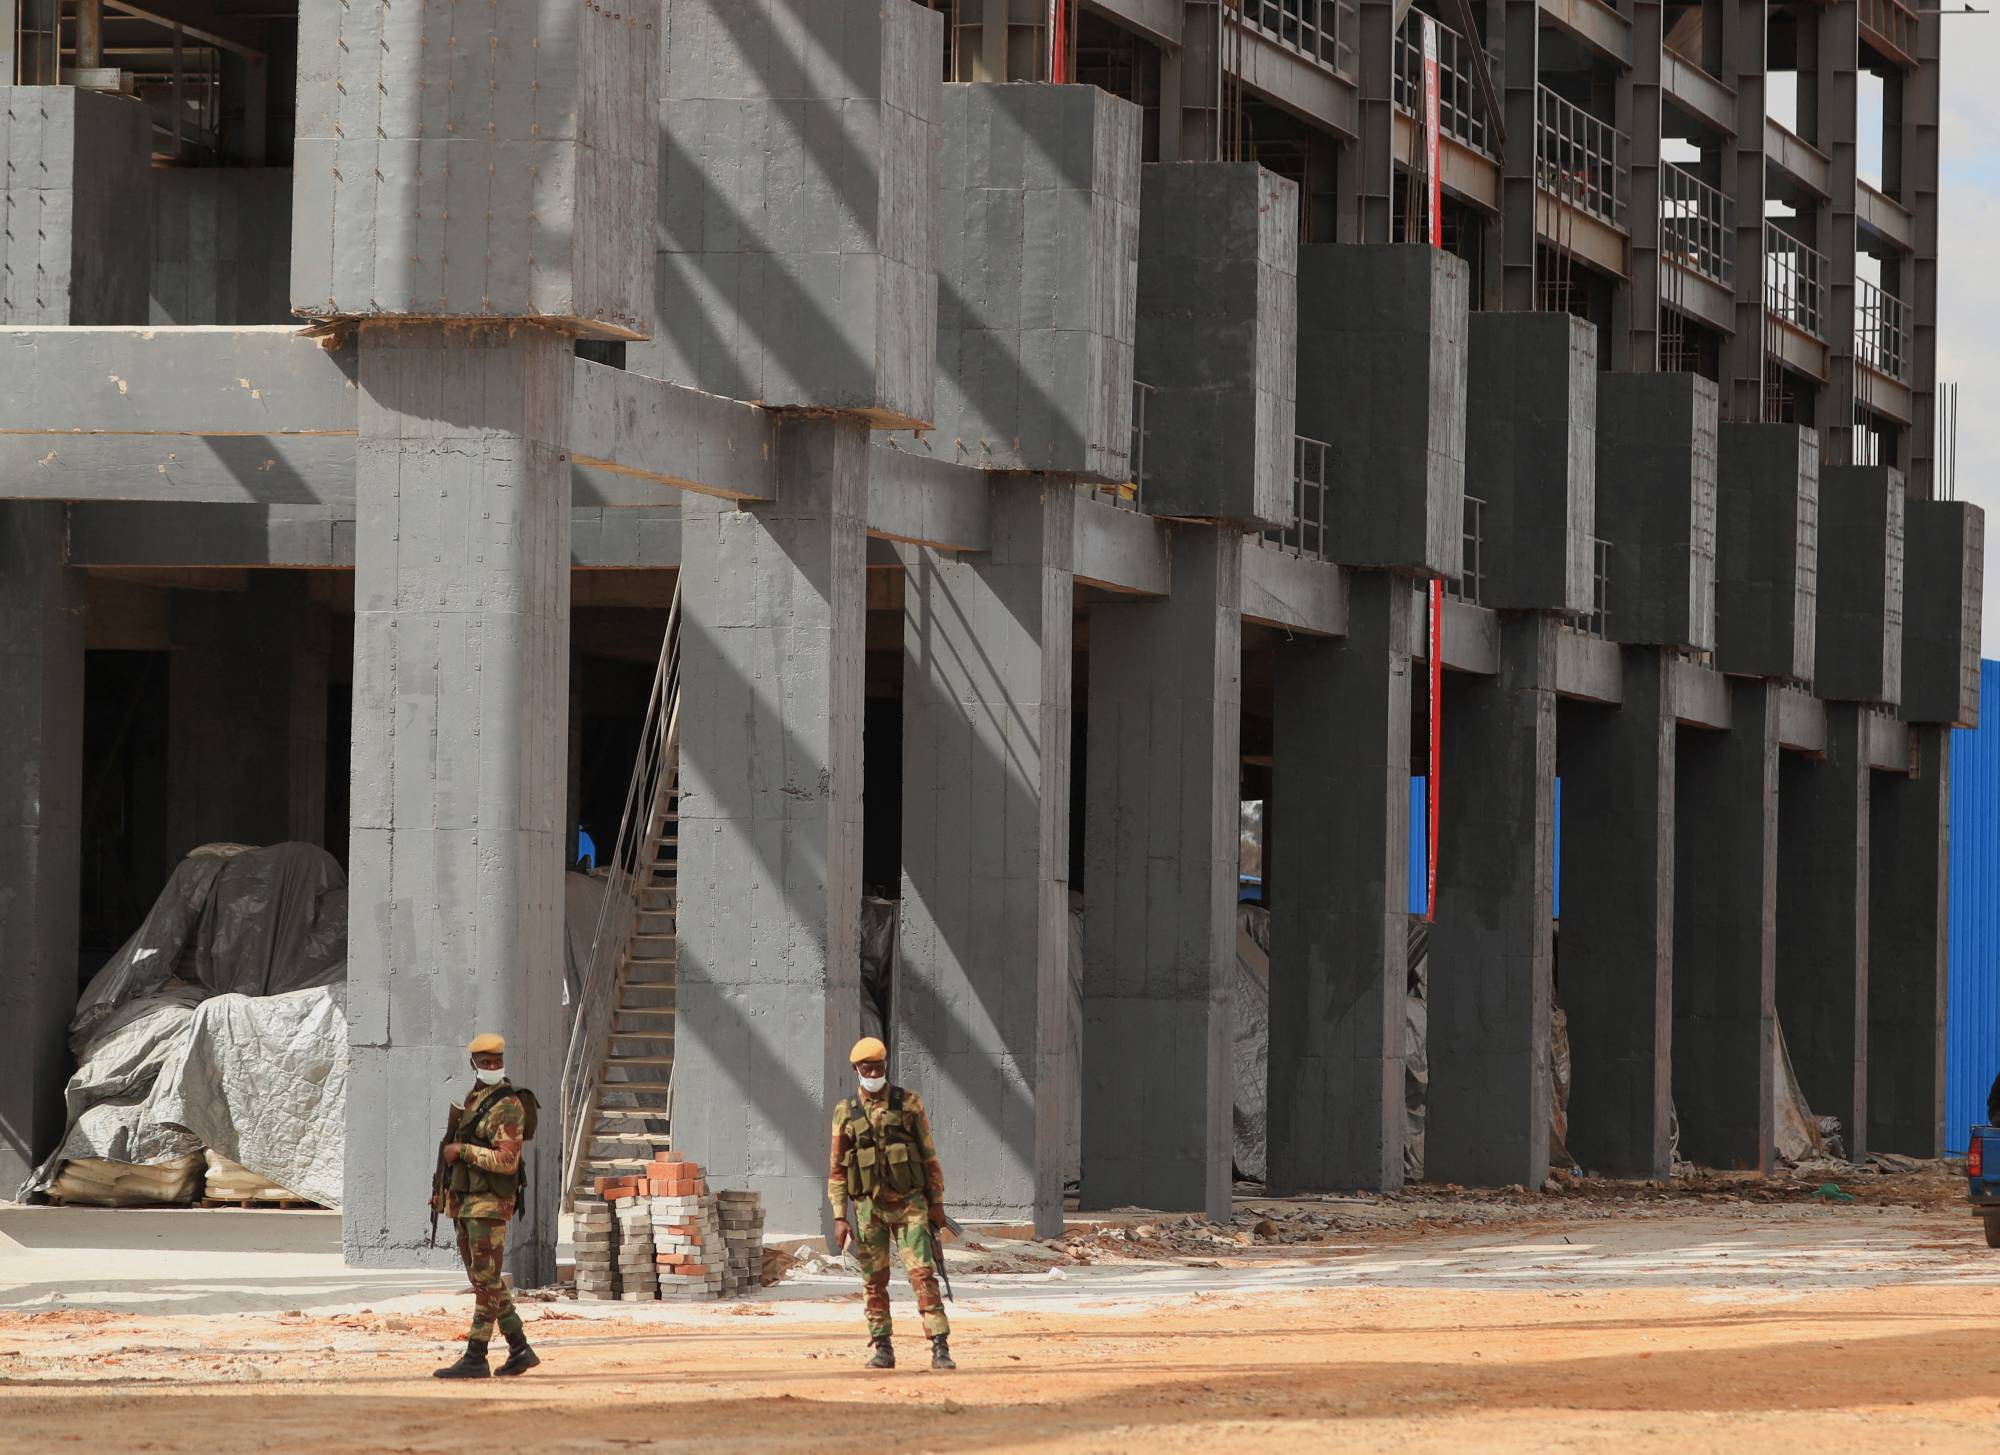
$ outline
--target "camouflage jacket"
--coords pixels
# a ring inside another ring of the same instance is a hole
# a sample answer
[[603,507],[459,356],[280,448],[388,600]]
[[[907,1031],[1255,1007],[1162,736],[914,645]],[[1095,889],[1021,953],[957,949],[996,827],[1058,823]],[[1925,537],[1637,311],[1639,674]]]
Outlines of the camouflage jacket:
[[[836,1218],[846,1218],[850,1199],[845,1162],[852,1143],[849,1124],[860,1108],[879,1133],[885,1119],[891,1115],[890,1093],[893,1088],[885,1087],[881,1093],[857,1092],[856,1096],[840,1103],[835,1110],[831,1129],[828,1179],[828,1197]],[[928,1115],[919,1095],[913,1091],[902,1091],[904,1115],[912,1125],[925,1172],[925,1196],[931,1204],[943,1203],[944,1180]],[[886,1204],[899,1204],[906,1200],[885,1194],[877,1200]]]
[[[492,1086],[477,1085],[465,1101],[461,1126],[477,1128],[483,1146],[470,1140],[461,1141],[463,1166],[510,1178],[519,1172],[525,1138],[525,1112],[510,1082],[504,1080]],[[453,1186],[447,1191],[445,1213],[452,1218],[509,1220],[514,1214],[515,1197],[498,1195],[489,1189],[462,1187],[467,1180],[463,1175],[452,1177]],[[490,1110],[480,1112],[497,1100]]]

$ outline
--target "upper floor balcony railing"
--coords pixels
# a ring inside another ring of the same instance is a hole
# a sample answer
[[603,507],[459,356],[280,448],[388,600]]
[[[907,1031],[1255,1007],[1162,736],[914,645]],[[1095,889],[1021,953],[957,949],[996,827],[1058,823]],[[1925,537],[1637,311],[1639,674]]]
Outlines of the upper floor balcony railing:
[[1359,0],[1237,0],[1245,23],[1300,54],[1350,79],[1356,74],[1355,49],[1359,32]]
[[1128,477],[1123,483],[1087,486],[1089,493],[1118,507],[1135,510],[1141,508],[1146,477],[1147,408],[1152,386],[1134,379],[1132,393]]
[[1910,309],[1904,301],[1865,279],[1856,279],[1854,344],[1856,360],[1888,377],[1907,384],[1911,351]]
[[1486,502],[1482,498],[1467,494],[1463,496],[1462,533],[1462,560],[1460,576],[1447,582],[1446,589],[1451,596],[1472,605],[1482,605],[1486,573],[1484,569],[1484,514]]
[[1537,184],[1542,190],[1613,227],[1624,229],[1629,197],[1628,140],[1621,131],[1544,86],[1538,91]]
[[[1457,31],[1434,20],[1438,35],[1440,129],[1444,134],[1488,156],[1493,156],[1488,119],[1480,99],[1473,66],[1489,62],[1482,50]],[[1421,121],[1424,97],[1422,24],[1427,17],[1413,10],[1406,18],[1395,39],[1395,65],[1392,78],[1392,95],[1395,108]]]
[[1293,485],[1293,525],[1287,529],[1275,529],[1264,532],[1266,539],[1279,546],[1309,558],[1325,560],[1331,543],[1328,537],[1327,469],[1330,447],[1326,442],[1295,435],[1295,461]]
[[1826,257],[1767,220],[1765,227],[1765,292],[1767,311],[1776,320],[1790,325],[1824,342],[1829,270]]
[[1672,163],[1661,164],[1661,250],[1664,258],[1703,276],[1727,289],[1733,288],[1734,254],[1734,209],[1732,199],[1685,168]]

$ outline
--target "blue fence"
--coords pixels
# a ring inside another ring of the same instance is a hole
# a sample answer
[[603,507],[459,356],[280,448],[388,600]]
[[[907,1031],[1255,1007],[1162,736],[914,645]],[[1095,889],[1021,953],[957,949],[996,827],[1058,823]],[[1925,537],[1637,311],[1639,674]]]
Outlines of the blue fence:
[[[1425,800],[1428,779],[1420,776],[1411,779],[1410,820],[1409,913],[1423,914],[1427,906],[1427,816]],[[1559,778],[1555,784],[1554,883],[1552,914],[1559,919],[1561,911],[1561,819],[1562,785]]]
[[2000,661],[1985,660],[1981,668],[1982,727],[1952,734],[1949,887],[1949,990],[1947,1030],[1945,1139],[1948,1150],[1965,1151],[1967,1127],[1985,1119],[1986,1092],[2000,1067],[2000,724],[1989,720],[1984,703],[2000,682]]

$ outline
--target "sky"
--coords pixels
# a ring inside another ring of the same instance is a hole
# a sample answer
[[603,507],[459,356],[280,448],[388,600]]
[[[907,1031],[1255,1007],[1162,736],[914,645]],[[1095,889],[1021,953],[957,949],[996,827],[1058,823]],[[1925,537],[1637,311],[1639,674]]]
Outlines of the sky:
[[1943,92],[1941,114],[1938,378],[1959,383],[1957,496],[1980,505],[1987,514],[1983,655],[2000,655],[2000,419],[1993,407],[2000,394],[2000,13],[1982,16],[1947,16],[1942,19]]

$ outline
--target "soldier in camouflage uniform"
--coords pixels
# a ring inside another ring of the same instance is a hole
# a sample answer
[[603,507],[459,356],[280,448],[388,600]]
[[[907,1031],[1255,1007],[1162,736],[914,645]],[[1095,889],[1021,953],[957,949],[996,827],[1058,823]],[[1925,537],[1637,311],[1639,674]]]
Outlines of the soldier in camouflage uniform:
[[[458,1122],[458,1141],[447,1142],[439,1152],[448,1170],[442,1210],[457,1228],[457,1248],[475,1292],[475,1309],[465,1354],[455,1363],[435,1371],[436,1377],[452,1379],[518,1375],[539,1364],[502,1276],[507,1225],[517,1212],[523,1144],[532,1134],[539,1107],[532,1092],[512,1085],[503,1073],[505,1042],[499,1035],[482,1034],[468,1046],[477,1082],[465,1101]],[[486,1351],[496,1324],[507,1340],[510,1354],[497,1371],[489,1371]]]
[[932,1256],[932,1228],[944,1224],[943,1179],[926,1110],[916,1094],[886,1082],[887,1047],[871,1036],[856,1043],[850,1058],[860,1082],[859,1095],[840,1102],[832,1122],[828,1193],[835,1217],[835,1247],[852,1249],[864,1273],[866,1318],[873,1349],[866,1368],[894,1369],[889,1291],[892,1249],[900,1255],[932,1346],[932,1370],[955,1369],[948,1345],[949,1330]]

